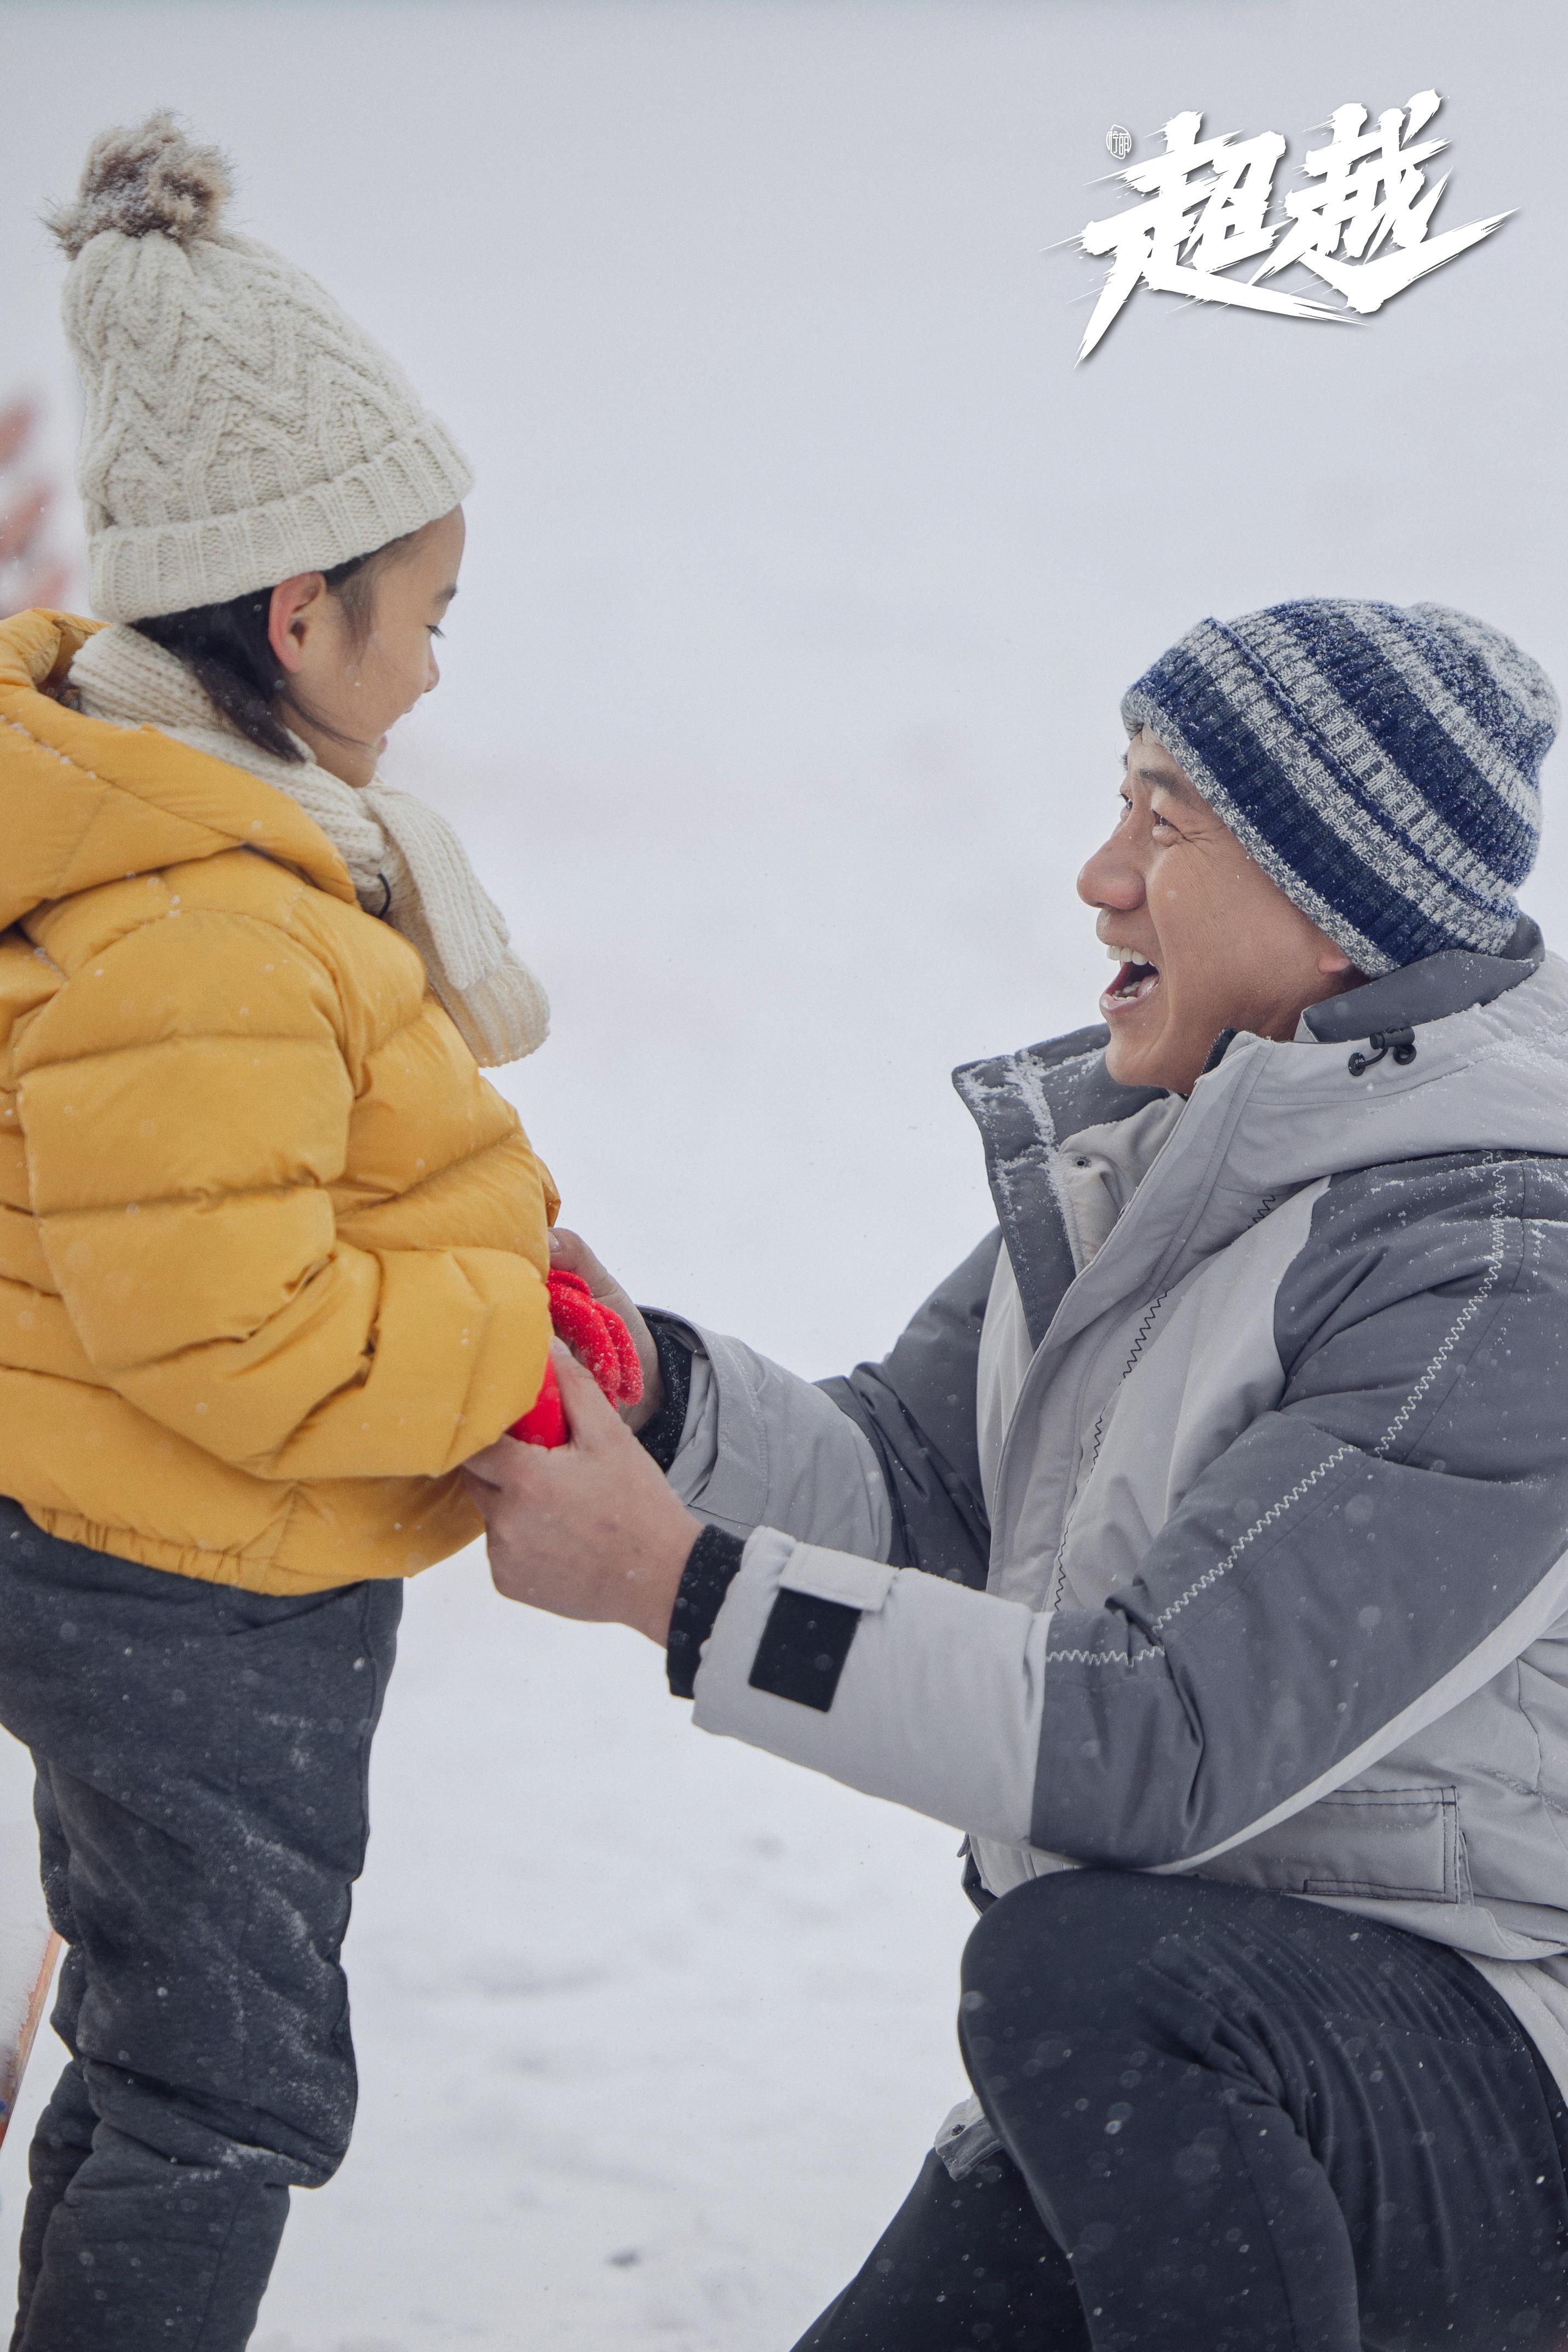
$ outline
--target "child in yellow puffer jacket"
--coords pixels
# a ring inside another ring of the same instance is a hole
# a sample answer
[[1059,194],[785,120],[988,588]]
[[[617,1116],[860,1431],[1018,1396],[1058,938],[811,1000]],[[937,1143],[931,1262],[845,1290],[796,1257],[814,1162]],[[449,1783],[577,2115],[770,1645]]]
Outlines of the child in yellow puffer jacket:
[[468,467],[391,362],[308,278],[223,226],[224,163],[162,117],[96,142],[78,199],[53,224],[71,260],[65,314],[88,395],[82,461],[94,603],[109,627],[35,611],[0,630],[0,1719],[33,1750],[49,1912],[68,1946],[55,2021],[72,2054],[35,2139],[15,2351],[227,2352],[248,2340],[294,2186],[324,2181],[347,2147],[355,2088],[340,1947],[365,1844],[367,1757],[394,1649],[402,1578],[456,1550],[479,1530],[458,1469],[533,1405],[548,1370],[549,1183],[509,1107],[479,1074],[538,1045],[547,1008],[449,826],[375,775],[385,730],[438,680],[432,642],[458,584]]

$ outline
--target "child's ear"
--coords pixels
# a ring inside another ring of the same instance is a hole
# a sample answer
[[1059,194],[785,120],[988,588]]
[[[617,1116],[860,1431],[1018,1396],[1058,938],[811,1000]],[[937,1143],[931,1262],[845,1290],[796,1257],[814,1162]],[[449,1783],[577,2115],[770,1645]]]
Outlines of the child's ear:
[[273,588],[268,616],[268,642],[284,672],[294,675],[302,667],[307,639],[321,611],[329,590],[323,573],[316,572],[292,577]]

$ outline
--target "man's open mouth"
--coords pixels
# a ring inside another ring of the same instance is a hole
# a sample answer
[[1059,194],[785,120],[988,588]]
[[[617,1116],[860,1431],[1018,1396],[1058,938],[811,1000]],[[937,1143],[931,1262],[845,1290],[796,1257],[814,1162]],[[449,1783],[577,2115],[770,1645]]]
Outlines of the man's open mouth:
[[1118,965],[1116,975],[1101,998],[1101,1011],[1109,1018],[1126,1012],[1147,997],[1159,985],[1159,969],[1139,950],[1121,943],[1106,942],[1107,952]]

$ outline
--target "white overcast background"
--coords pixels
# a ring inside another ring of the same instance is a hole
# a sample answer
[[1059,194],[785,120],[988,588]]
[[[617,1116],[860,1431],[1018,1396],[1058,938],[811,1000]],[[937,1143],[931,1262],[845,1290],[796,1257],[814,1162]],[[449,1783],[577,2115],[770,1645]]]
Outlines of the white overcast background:
[[[737,1330],[813,1376],[883,1349],[912,1307],[990,1223],[977,1148],[947,1080],[951,1065],[1090,1021],[1105,970],[1071,879],[1112,814],[1124,687],[1192,620],[1300,593],[1451,601],[1502,624],[1564,682],[1563,165],[1551,104],[1568,46],[1553,0],[558,0],[558,5],[17,5],[0,4],[11,98],[0,162],[0,390],[34,389],[63,467],[75,425],[41,202],[68,191],[94,131],[170,103],[235,157],[238,223],[311,269],[397,354],[475,460],[468,559],[434,697],[388,766],[450,810],[556,1003],[550,1045],[502,1079],[561,1184],[566,1212],[638,1294]],[[375,1769],[376,1831],[349,1948],[364,2091],[356,2147],[330,2189],[296,2201],[257,2352],[450,2352],[457,2347],[784,2352],[871,2246],[962,2081],[951,2021],[965,1925],[949,1832],[692,1732],[645,1643],[506,1609],[468,1556],[416,1582]],[[1357,326],[1296,324],[1139,296],[1086,367],[1072,358],[1103,265],[1052,247],[1116,204],[1104,132],[1122,121],[1149,155],[1172,113],[1199,108],[1207,130],[1289,134],[1282,194],[1316,124],[1352,98],[1377,111],[1432,85],[1452,147],[1439,229],[1516,206],[1500,235]],[[0,2170],[1,2261],[20,2215],[26,2130],[60,2056],[46,2033]],[[1565,875],[1550,767],[1547,856],[1528,901],[1552,933]]]

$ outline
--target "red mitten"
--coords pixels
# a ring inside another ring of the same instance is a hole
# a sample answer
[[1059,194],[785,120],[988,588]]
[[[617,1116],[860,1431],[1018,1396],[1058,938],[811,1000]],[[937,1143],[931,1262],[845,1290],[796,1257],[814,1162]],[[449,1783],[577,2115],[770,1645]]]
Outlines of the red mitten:
[[[636,1403],[643,1395],[643,1376],[635,1346],[622,1317],[594,1298],[586,1282],[574,1273],[559,1270],[550,1273],[548,1283],[553,1327],[591,1373],[609,1402],[615,1406]],[[549,1367],[534,1406],[511,1428],[510,1434],[525,1442],[555,1447],[569,1441],[556,1374]]]
[[611,1403],[620,1402],[620,1357],[602,1310],[580,1276],[554,1270],[549,1276],[549,1303],[554,1328],[590,1371]]
[[547,1362],[544,1379],[534,1404],[509,1430],[509,1435],[523,1442],[548,1448],[558,1447],[568,1443],[569,1435],[558,1379],[553,1363]]
[[548,1281],[553,1323],[558,1333],[584,1358],[611,1404],[618,1406],[640,1402],[643,1391],[641,1363],[629,1328],[616,1311],[594,1298],[585,1280],[571,1272],[554,1271]]

